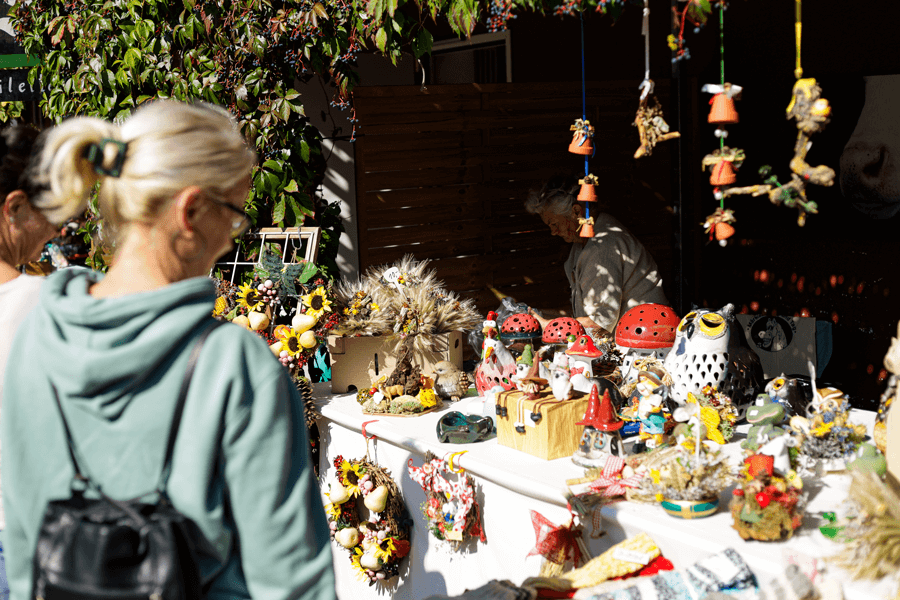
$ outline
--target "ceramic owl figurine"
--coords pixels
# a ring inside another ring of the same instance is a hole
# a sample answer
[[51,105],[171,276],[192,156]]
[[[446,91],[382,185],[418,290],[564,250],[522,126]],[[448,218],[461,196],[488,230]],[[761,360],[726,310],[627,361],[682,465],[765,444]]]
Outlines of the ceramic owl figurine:
[[718,311],[699,309],[690,312],[682,319],[676,330],[675,340],[672,348],[664,362],[664,367],[674,381],[670,389],[670,395],[679,405],[686,402],[688,393],[699,395],[702,388],[707,385],[717,388],[726,368],[730,335],[729,322],[732,318],[734,306],[729,304]]
[[684,316],[677,329],[674,344],[664,362],[664,367],[674,381],[670,389],[671,397],[679,404],[684,404],[689,392],[698,395],[704,386],[708,385],[729,396],[739,412],[739,418],[743,418],[746,407],[752,403],[763,387],[762,368],[758,357],[748,345],[742,329],[733,316],[734,305],[728,304],[720,310],[697,309]]

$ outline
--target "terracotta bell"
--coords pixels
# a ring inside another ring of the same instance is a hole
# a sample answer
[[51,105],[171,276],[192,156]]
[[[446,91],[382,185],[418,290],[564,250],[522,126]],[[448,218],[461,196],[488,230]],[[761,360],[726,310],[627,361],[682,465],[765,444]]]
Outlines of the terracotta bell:
[[736,177],[732,163],[728,160],[719,160],[713,167],[710,179],[711,185],[718,187],[729,185],[735,183]]
[[580,227],[579,237],[584,238],[593,238],[594,234],[593,219],[587,219]]
[[581,202],[597,202],[597,196],[594,185],[587,183],[582,183],[580,191],[576,199]]
[[739,118],[735,106],[734,99],[725,93],[714,94],[711,103],[712,107],[707,121],[712,124],[735,124],[739,122]]
[[726,240],[735,234],[735,229],[730,223],[720,222],[715,224],[714,234],[717,241],[722,241]]
[[594,151],[591,138],[585,135],[583,131],[577,130],[574,134],[569,146],[568,151],[571,153],[582,155],[592,155]]

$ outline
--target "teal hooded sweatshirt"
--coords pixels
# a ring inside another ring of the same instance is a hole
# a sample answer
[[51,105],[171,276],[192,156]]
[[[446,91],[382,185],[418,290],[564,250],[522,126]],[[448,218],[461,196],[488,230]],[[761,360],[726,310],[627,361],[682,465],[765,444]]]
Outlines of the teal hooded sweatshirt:
[[[31,598],[32,558],[45,507],[50,500],[68,498],[74,471],[67,453],[63,427],[50,387],[55,385],[76,444],[81,469],[111,497],[125,500],[154,490],[158,481],[173,411],[190,352],[199,334],[213,323],[214,284],[207,277],[188,279],[154,291],[115,298],[93,298],[87,289],[102,276],[83,269],[66,269],[48,277],[37,307],[20,327],[8,362],[0,429],[3,450],[0,471],[7,520],[3,543],[12,600]],[[329,530],[311,466],[302,402],[287,373],[260,338],[230,323],[214,330],[203,347],[188,394],[174,452],[168,490],[173,506],[195,522],[218,558],[201,561],[203,580],[214,579],[208,598],[308,599],[327,600],[335,597]]]

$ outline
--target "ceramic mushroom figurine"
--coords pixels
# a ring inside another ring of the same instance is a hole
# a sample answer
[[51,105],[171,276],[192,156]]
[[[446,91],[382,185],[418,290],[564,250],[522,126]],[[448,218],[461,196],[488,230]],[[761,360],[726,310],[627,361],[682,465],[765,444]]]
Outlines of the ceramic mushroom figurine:
[[662,360],[668,354],[675,340],[677,328],[681,320],[670,306],[649,303],[637,306],[629,310],[620,318],[615,330],[615,339],[616,347],[622,355],[621,371],[626,384],[637,380],[638,372],[634,367],[636,361],[650,358]]

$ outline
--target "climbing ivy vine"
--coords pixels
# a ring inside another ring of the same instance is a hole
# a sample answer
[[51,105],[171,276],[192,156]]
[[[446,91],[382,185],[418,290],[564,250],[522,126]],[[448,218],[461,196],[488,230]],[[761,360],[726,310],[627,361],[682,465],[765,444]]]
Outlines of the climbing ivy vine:
[[[562,3],[532,0],[19,0],[10,10],[11,22],[26,53],[40,58],[40,64],[29,71],[30,83],[40,80],[44,94],[40,104],[43,114],[57,122],[71,115],[90,115],[123,120],[139,105],[154,98],[201,99],[227,107],[238,120],[244,134],[254,144],[260,157],[246,209],[258,226],[316,224],[323,228],[321,259],[326,273],[336,274],[334,260],[342,227],[337,206],[316,196],[325,171],[320,132],[309,123],[295,83],[319,75],[333,83],[336,91],[331,104],[352,110],[352,88],[359,82],[354,60],[358,52],[372,49],[396,61],[405,50],[418,58],[430,52],[433,40],[426,24],[445,17],[456,34],[467,37],[483,19],[490,30],[504,29],[516,10],[555,11],[588,10],[604,12],[624,4],[623,0],[588,0]],[[0,121],[19,115],[23,104],[11,102],[0,107]],[[92,265],[102,266],[101,252],[94,252]]]

